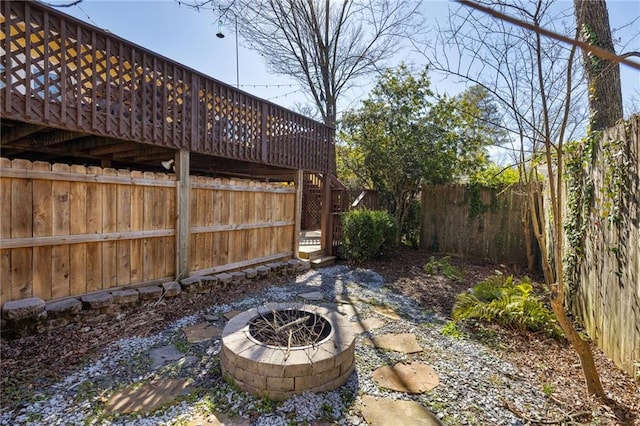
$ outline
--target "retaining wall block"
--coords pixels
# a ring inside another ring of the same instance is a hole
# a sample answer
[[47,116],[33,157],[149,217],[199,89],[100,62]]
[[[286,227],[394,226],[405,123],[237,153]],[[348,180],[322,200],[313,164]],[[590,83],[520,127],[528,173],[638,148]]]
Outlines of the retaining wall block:
[[57,301],[52,301],[46,302],[45,307],[49,318],[54,319],[59,319],[59,318],[72,316],[78,313],[82,310],[82,302],[76,298],[70,298]]
[[168,298],[173,297],[179,296],[182,290],[181,287],[179,283],[175,281],[169,281],[171,282],[167,282],[163,283],[162,287],[164,291],[164,296]]
[[232,283],[237,285],[241,284],[245,281],[246,275],[244,272],[239,271],[235,271],[230,274],[232,278]]
[[113,299],[114,303],[119,305],[128,304],[136,303],[139,299],[139,292],[133,289],[127,289],[123,290],[116,290],[111,292]]
[[163,289],[159,286],[148,286],[146,287],[142,287],[137,289],[139,293],[140,300],[143,301],[154,300],[158,300],[162,295]]
[[223,273],[221,273],[214,276],[218,279],[218,282],[223,286],[221,287],[225,288],[231,283],[233,278],[231,274]]
[[108,307],[113,304],[113,297],[110,293],[102,291],[104,292],[100,292],[82,296],[81,299],[83,308],[88,309],[99,309]]
[[255,279],[258,275],[258,273],[256,269],[252,268],[249,268],[242,271],[246,276],[247,279]]
[[7,302],[4,305],[2,309],[2,317],[8,320],[20,320],[38,316],[40,314],[45,311],[45,301],[39,298],[29,298]]

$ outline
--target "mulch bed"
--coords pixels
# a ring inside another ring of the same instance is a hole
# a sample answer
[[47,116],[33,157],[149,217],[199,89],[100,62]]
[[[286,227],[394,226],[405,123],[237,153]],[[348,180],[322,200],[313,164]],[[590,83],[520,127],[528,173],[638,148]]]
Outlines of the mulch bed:
[[[253,281],[245,288],[192,297],[187,295],[152,306],[138,307],[110,316],[106,322],[75,324],[43,334],[10,341],[2,340],[0,347],[0,401],[3,408],[16,408],[27,402],[39,389],[64,377],[84,362],[97,356],[106,346],[120,338],[153,334],[180,318],[197,312],[209,306],[238,300],[272,285],[285,285],[288,278],[271,278]],[[568,344],[531,333],[521,333],[495,326],[475,324],[465,329],[472,338],[490,343],[504,359],[535,375],[541,389],[549,391],[549,403],[561,407],[566,414],[565,422],[633,425],[639,424],[640,394],[632,378],[622,372],[597,347],[593,348],[601,379],[610,399],[600,400],[587,396],[577,357]],[[428,310],[449,317],[457,293],[468,290],[474,284],[498,271],[520,275],[522,271],[511,269],[503,265],[452,258],[451,262],[466,272],[463,280],[452,280],[436,275],[425,274],[423,267],[432,254],[423,253],[407,248],[401,248],[389,258],[357,265],[374,270],[384,277],[387,284],[403,294],[415,298]],[[591,413],[597,407],[605,415],[593,420]],[[513,410],[508,401],[504,401],[505,408]],[[525,419],[527,413],[515,413]]]

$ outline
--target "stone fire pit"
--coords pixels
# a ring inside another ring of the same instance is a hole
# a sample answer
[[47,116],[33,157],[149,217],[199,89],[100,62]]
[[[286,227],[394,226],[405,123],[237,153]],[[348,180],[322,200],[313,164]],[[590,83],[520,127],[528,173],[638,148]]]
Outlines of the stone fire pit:
[[317,392],[333,390],[346,382],[354,367],[355,332],[349,322],[339,313],[323,307],[308,305],[281,303],[251,309],[232,318],[224,328],[222,338],[221,363],[223,377],[239,386],[243,391],[273,399],[283,399],[307,391]]

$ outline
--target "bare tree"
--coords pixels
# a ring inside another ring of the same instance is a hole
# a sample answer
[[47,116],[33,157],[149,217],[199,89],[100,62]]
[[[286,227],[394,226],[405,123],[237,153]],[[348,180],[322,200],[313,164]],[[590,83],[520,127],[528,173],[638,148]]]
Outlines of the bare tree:
[[[565,288],[562,264],[563,254],[563,144],[584,127],[587,118],[584,97],[584,86],[575,56],[576,47],[551,38],[544,38],[537,32],[522,28],[465,7],[461,7],[451,13],[449,21],[438,33],[439,37],[434,45],[420,48],[432,68],[483,86],[497,99],[513,132],[515,161],[520,165],[522,179],[528,189],[529,211],[523,217],[523,221],[531,220],[542,254],[543,269],[545,281],[551,292],[551,306],[562,329],[579,356],[589,394],[605,396],[589,344],[578,334],[565,309]],[[490,3],[492,7],[530,24],[535,28],[542,27],[567,34],[575,34],[574,29],[560,28],[558,23],[570,21],[572,11],[560,8],[547,0],[536,0],[535,2],[515,1]],[[550,201],[550,224],[548,229],[541,199],[531,184],[537,182],[541,166],[543,168]]]
[[[582,58],[589,89],[589,103],[591,115],[589,127],[593,130],[603,130],[614,126],[618,120],[623,119],[623,107],[619,64],[611,62],[594,55],[587,51],[583,51]],[[605,0],[574,0],[574,7],[579,37],[582,41],[615,53],[614,47]]]
[[420,24],[419,2],[407,0],[359,0],[355,1],[305,0],[234,0],[224,6],[212,0],[179,0],[179,3],[192,7],[219,9],[221,15],[236,20],[244,42],[263,57],[268,67],[276,73],[291,76],[308,89],[308,95],[318,109],[326,125],[334,126],[337,114],[336,107],[339,96],[358,83],[360,79],[385,68],[385,62],[392,58],[402,46],[401,40]]

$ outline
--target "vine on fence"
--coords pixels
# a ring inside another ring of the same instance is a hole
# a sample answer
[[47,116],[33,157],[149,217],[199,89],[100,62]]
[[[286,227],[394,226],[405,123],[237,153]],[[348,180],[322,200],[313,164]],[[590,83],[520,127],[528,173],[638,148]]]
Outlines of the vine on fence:
[[590,132],[584,140],[572,142],[566,146],[567,159],[565,164],[567,195],[567,213],[563,226],[567,241],[564,263],[564,274],[567,285],[569,296],[566,300],[571,301],[578,285],[578,274],[581,262],[584,257],[584,244],[594,193],[594,185],[591,177],[587,172],[587,168],[593,160],[595,149],[599,137],[599,132]]
[[[584,255],[584,245],[588,226],[616,226],[620,224],[624,198],[627,190],[629,177],[626,172],[629,162],[624,137],[605,139],[601,131],[589,131],[585,139],[567,144],[566,157],[567,212],[564,228],[567,240],[567,246],[564,262],[564,274],[568,285],[570,302],[578,286],[579,269]],[[602,178],[599,197],[595,198],[595,187],[592,175],[597,165],[601,168]],[[617,256],[620,248],[616,246],[608,247],[608,251]],[[629,137],[630,128],[627,124],[624,134]],[[596,165],[598,148],[602,155]]]

